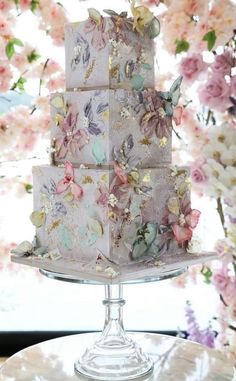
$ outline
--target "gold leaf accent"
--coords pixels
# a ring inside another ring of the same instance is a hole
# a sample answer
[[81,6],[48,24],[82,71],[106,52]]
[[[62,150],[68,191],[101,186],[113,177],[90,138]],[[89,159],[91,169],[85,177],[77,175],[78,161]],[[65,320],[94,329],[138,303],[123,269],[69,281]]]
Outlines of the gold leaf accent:
[[148,138],[144,138],[140,140],[139,141],[140,144],[148,146],[152,144],[150,140]]
[[92,184],[93,182],[93,180],[91,176],[83,176],[82,184]]
[[84,82],[86,82],[86,81],[90,76],[94,68],[96,61],[95,57],[92,61],[92,62],[89,66],[85,73]]
[[52,230],[53,230],[59,226],[61,222],[61,220],[59,219],[54,221],[48,226],[47,231],[47,233],[50,234]]
[[108,180],[108,176],[105,174],[104,173],[101,177],[101,181],[107,182]]
[[120,64],[115,65],[117,66],[111,67],[110,72],[111,79],[112,78],[116,78],[118,74],[120,68]]

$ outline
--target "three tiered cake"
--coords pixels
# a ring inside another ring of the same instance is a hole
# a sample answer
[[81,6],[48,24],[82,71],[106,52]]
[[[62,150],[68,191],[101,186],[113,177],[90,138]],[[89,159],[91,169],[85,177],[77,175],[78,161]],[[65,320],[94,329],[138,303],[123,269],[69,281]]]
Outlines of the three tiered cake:
[[171,143],[172,123],[179,123],[179,108],[177,104],[180,93],[181,77],[175,81],[168,92],[159,92],[154,89],[154,47],[152,38],[157,34],[158,21],[151,13],[146,23],[141,23],[136,19],[128,18],[125,12],[119,15],[112,11],[107,11],[110,17],[104,17],[91,8],[87,21],[67,25],[65,31],[66,69],[66,92],[53,94],[51,98],[51,117],[52,165],[33,167],[34,185],[34,211],[31,215],[31,221],[36,227],[36,238],[32,244],[25,241],[14,250],[13,261],[53,271],[74,275],[83,279],[102,280],[109,282],[127,281],[143,277],[153,276],[208,259],[212,255],[190,254],[188,250],[193,230],[197,225],[200,212],[190,208],[190,185],[187,168],[171,166]]

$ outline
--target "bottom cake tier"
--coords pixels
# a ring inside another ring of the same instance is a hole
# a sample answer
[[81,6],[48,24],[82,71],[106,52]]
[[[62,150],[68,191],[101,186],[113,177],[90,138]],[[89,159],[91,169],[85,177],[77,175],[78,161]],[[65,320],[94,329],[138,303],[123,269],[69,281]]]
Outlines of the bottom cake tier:
[[186,168],[168,167],[161,167],[153,169],[134,169],[128,172],[115,165],[114,169],[101,169],[73,168],[70,163],[66,161],[65,166],[39,166],[33,168],[34,186],[34,211],[31,215],[31,221],[36,227],[36,238],[32,244],[25,241],[14,250],[13,261],[49,270],[77,276],[83,279],[119,281],[126,281],[147,276],[153,276],[211,258],[211,254],[207,256],[190,254],[188,250],[192,235],[192,231],[197,224],[200,212],[191,208],[188,172]]

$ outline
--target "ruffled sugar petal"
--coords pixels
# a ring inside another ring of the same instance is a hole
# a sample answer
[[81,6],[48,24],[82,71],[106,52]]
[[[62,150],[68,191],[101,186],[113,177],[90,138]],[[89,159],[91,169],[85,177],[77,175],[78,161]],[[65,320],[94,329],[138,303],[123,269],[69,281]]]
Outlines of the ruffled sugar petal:
[[188,225],[193,229],[197,226],[201,213],[201,212],[195,209],[193,209],[186,217],[185,215],[185,220]]
[[77,144],[79,150],[81,150],[84,146],[88,144],[90,139],[89,136],[89,135],[85,129],[78,129],[73,136],[73,139],[76,140],[76,144]]
[[173,231],[175,237],[178,243],[181,244],[185,243],[185,242],[190,240],[192,236],[192,230],[188,227],[183,227],[177,224],[177,223],[173,223],[171,227]]
[[65,177],[67,181],[72,180],[73,182],[74,178],[74,172],[72,164],[69,161],[65,161],[64,166],[65,164]]
[[86,34],[91,32],[95,29],[96,25],[95,21],[91,19],[88,19],[85,24],[84,27],[84,31]]
[[44,211],[45,210],[39,210],[37,211],[33,211],[30,216],[30,219],[33,225],[38,228],[45,224],[46,219],[46,215]]
[[60,138],[56,139],[55,145],[56,153],[57,158],[62,159],[64,159],[66,156],[68,152],[68,145],[66,141],[65,136],[64,138]]
[[70,186],[71,191],[73,195],[76,199],[80,199],[83,195],[83,188],[79,185],[75,183],[71,183]]
[[56,193],[59,194],[63,193],[68,189],[70,184],[69,183],[64,177],[63,179],[62,179],[57,183],[56,188]]

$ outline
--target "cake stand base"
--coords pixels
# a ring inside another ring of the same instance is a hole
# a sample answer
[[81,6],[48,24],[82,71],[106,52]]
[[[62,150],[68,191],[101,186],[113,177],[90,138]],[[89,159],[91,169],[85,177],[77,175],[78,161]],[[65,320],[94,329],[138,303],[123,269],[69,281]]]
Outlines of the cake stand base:
[[106,316],[104,329],[100,337],[91,348],[88,348],[79,360],[75,364],[75,371],[91,379],[102,380],[131,380],[151,373],[153,369],[153,362],[144,354],[139,346],[128,337],[123,327],[122,316],[122,308],[125,303],[124,299],[122,297],[122,285],[105,285],[105,299],[103,302],[106,308]]
[[[125,301],[123,298],[123,284],[105,284],[105,298],[103,302],[106,311],[104,327],[100,337],[95,342],[92,346],[87,348],[83,355],[75,362],[74,367],[76,373],[90,379],[108,381],[122,381],[142,378],[152,373],[154,366],[153,361],[142,351],[141,347],[127,335],[123,325],[123,308]],[[62,274],[53,273],[43,270],[39,270],[45,275],[54,279],[81,283],[81,281],[71,276],[66,276]],[[176,276],[185,271],[185,269],[177,269],[177,270],[159,277],[156,280],[164,279]]]

